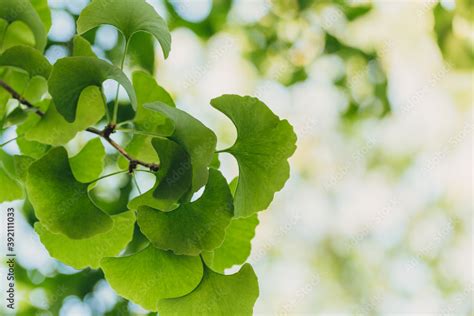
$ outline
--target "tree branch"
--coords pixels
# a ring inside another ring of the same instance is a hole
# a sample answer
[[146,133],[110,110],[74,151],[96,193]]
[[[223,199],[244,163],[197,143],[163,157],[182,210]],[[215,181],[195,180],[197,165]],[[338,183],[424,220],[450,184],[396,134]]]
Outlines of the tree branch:
[[[112,139],[109,136],[115,132],[116,126],[109,124],[102,130],[97,129],[93,127],[86,128],[86,131],[97,135],[101,137],[109,143],[113,147],[123,156],[129,161],[129,172],[132,173],[136,169],[138,165],[144,166],[154,172],[158,171],[161,165],[154,163],[150,163],[139,160],[133,157],[122,147]],[[17,100],[22,104],[35,111],[35,113],[41,117],[42,117],[46,114],[36,107],[23,97],[9,85],[7,83],[0,79],[0,86],[10,93],[13,98]]]
[[40,116],[42,117],[46,114],[37,108],[35,106],[25,99],[17,92],[10,86],[7,83],[0,79],[0,86],[3,88],[12,95],[13,98],[17,100],[22,104],[26,106],[30,109],[35,110],[35,113]]

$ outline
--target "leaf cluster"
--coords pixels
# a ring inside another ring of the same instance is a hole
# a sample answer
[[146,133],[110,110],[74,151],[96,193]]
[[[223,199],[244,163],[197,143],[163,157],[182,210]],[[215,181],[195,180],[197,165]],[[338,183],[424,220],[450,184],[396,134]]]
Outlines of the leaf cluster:
[[[296,137],[290,124],[277,116],[260,100],[248,96],[224,95],[211,100],[211,106],[232,121],[238,132],[236,143],[226,150],[216,150],[217,135],[196,118],[177,107],[170,94],[158,84],[153,76],[145,71],[135,71],[128,77],[124,68],[130,42],[141,34],[148,34],[158,41],[166,58],[171,50],[171,36],[165,21],[145,0],[95,0],[84,9],[77,20],[77,34],[73,41],[72,56],[63,58],[52,64],[43,56],[50,19],[46,4],[41,1],[17,0],[0,0],[0,86],[0,116],[2,132],[15,126],[20,155],[11,155],[0,149],[0,202],[24,199],[30,203],[38,220],[33,227],[51,256],[76,269],[102,269],[106,279],[119,295],[161,315],[236,315],[251,314],[258,295],[257,278],[251,266],[245,263],[250,253],[250,244],[258,224],[257,214],[269,206],[276,192],[282,189],[289,176],[288,158],[295,152]],[[155,184],[148,190],[135,196],[130,195],[131,189],[122,189],[119,201],[112,207],[105,207],[98,197],[99,183],[104,177],[125,175],[129,184],[138,172],[149,172]],[[113,25],[120,31],[124,45],[121,67],[96,57],[86,35],[103,24]],[[124,120],[119,114],[118,95],[111,109],[105,100],[102,84],[109,79],[116,81],[127,93],[133,114],[132,119]],[[239,165],[239,174],[230,185],[219,169],[219,154],[231,154]],[[69,146],[84,131],[93,136],[74,156]],[[114,134],[120,131],[132,135],[125,145],[114,140]],[[104,145],[111,146],[120,158],[110,161]],[[244,264],[235,275],[225,275],[224,271],[232,266]],[[119,171],[104,176],[104,172],[111,167]],[[194,198],[201,189],[202,196]]]

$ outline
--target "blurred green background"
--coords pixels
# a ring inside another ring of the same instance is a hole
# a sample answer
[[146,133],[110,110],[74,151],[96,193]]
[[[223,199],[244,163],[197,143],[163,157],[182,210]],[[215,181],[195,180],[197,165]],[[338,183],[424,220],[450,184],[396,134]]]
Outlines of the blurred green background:
[[[365,1],[257,0],[207,0],[173,1],[148,0],[169,23],[173,38],[171,56],[165,61],[157,44],[146,33],[134,36],[127,72],[142,68],[154,74],[161,85],[171,92],[178,104],[223,136],[220,147],[232,144],[236,136],[233,125],[209,106],[210,99],[226,93],[258,96],[277,114],[292,122],[298,135],[298,149],[291,161],[292,176],[283,191],[278,193],[269,210],[261,214],[250,260],[259,276],[260,297],[255,308],[256,315],[353,315],[436,314],[473,315],[472,147],[474,72],[473,1],[393,0]],[[17,244],[18,261],[17,282],[18,315],[147,315],[145,311],[115,295],[98,270],[77,271],[51,259],[30,226],[36,220],[30,206],[16,202],[8,204],[23,210],[23,217],[18,219]],[[51,62],[70,54],[76,19],[88,0],[50,0],[52,23],[46,55]],[[124,44],[113,27],[104,26],[85,35],[100,56],[117,64]],[[123,205],[123,196],[133,193],[131,183],[115,180],[102,182],[103,192],[96,197],[112,211]],[[224,174],[230,179],[237,173],[237,166],[231,157],[223,157]],[[132,115],[123,93],[120,115],[124,119]],[[84,144],[88,136],[81,134],[68,146],[74,148]],[[110,100],[115,95],[115,84],[106,82],[104,89]],[[22,30],[24,43],[32,40],[27,30]],[[5,149],[13,153],[19,149],[13,144]],[[122,143],[127,141],[126,135],[117,135]],[[11,135],[4,134],[1,140],[11,139]]]

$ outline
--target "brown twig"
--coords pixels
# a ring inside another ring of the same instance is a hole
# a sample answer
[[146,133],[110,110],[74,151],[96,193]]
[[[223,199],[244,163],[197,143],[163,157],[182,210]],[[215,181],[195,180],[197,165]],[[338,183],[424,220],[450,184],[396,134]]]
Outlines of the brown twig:
[[27,100],[25,99],[17,92],[10,86],[7,83],[0,79],[0,86],[4,88],[5,90],[11,94],[13,98],[17,100],[22,104],[26,106],[30,109],[35,110],[35,113],[40,116],[42,117],[46,114],[37,108]]
[[[132,173],[136,169],[138,165],[144,166],[154,172],[158,171],[160,167],[159,164],[145,162],[134,158],[123,148],[112,139],[109,136],[115,132],[116,125],[108,125],[102,130],[92,127],[87,128],[86,131],[97,135],[101,137],[109,143],[113,147],[123,156],[129,161],[129,172]],[[36,107],[23,97],[9,85],[7,83],[0,79],[0,86],[10,93],[12,97],[29,108],[30,109],[35,110],[36,114],[42,117],[46,114]]]

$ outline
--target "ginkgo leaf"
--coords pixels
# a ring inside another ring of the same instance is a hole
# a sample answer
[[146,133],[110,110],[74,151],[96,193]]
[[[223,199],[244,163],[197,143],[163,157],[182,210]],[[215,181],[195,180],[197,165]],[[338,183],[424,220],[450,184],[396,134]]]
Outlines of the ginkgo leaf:
[[130,66],[135,67],[139,67],[147,71],[151,74],[153,74],[155,70],[155,42],[154,38],[151,34],[143,32],[137,33],[131,38],[128,49],[129,60]]
[[181,256],[174,255],[173,253],[157,249],[149,245],[146,249],[132,255],[118,258],[106,258],[102,259],[101,264],[106,279],[113,289],[120,295],[134,302],[151,311],[156,311],[158,300],[164,298],[169,298],[182,296],[187,294],[197,287],[203,276],[203,268],[202,263],[199,257]]
[[232,219],[226,231],[224,242],[217,248],[212,251],[207,251],[202,253],[202,256],[207,266],[217,272],[223,273],[227,269],[235,265],[243,264],[247,259],[251,251],[251,241],[255,235],[255,229],[259,222],[256,214],[255,214],[247,218],[238,218]]
[[212,161],[217,141],[216,135],[208,128],[198,120],[185,112],[167,105],[160,102],[156,102],[144,105],[147,108],[156,111],[165,115],[173,121],[175,126],[174,132],[170,138],[184,147],[191,157],[193,175],[191,192],[195,192],[207,183],[209,173],[208,168]]
[[123,72],[118,68],[100,59],[88,56],[77,56],[75,57],[69,57],[61,59],[55,64],[48,82],[49,86],[49,90],[58,111],[69,123],[75,121],[79,98],[83,90],[89,86],[95,86],[100,87],[105,80],[110,79],[116,80],[123,86],[129,95],[132,105],[135,109],[137,104],[135,93],[131,83]]
[[[19,137],[16,141],[19,148],[22,154],[29,156],[33,158],[38,159],[44,155],[50,148],[51,146],[39,142],[26,139],[26,137]],[[30,111],[26,120],[20,125],[18,125],[16,131],[18,135],[23,135],[29,131],[38,121],[40,117]],[[40,110],[45,111],[49,103],[48,99],[43,101],[35,104]],[[40,78],[39,76],[34,78]]]
[[230,222],[233,214],[232,195],[225,179],[219,171],[211,168],[208,183],[202,196],[197,201],[181,204],[177,209],[170,212],[164,212],[148,207],[138,207],[137,221],[143,234],[152,242],[155,247],[166,250],[172,250],[175,254],[198,255],[204,250],[212,250],[222,244],[225,236],[225,231]]
[[84,183],[89,183],[99,178],[102,173],[104,169],[105,163],[104,159],[106,154],[105,149],[100,139],[101,138],[94,138],[87,143],[78,154],[70,158],[70,164],[73,174],[77,181]]
[[48,1],[46,0],[30,0],[34,8],[38,14],[45,28],[46,32],[50,29],[52,23],[51,16],[51,12],[48,5]]
[[78,35],[76,35],[73,40],[73,56],[83,56],[96,57],[96,54],[93,52],[91,44],[84,38]]
[[249,264],[245,264],[238,273],[231,275],[222,275],[205,268],[204,275],[200,284],[194,291],[187,295],[179,298],[163,299],[158,302],[158,309],[159,315],[164,316],[210,315],[217,316],[237,316],[252,315],[253,311],[253,307],[259,295],[258,282],[257,278],[253,269]]
[[32,31],[29,26],[22,21],[15,21],[8,24],[4,33],[2,41],[2,45],[1,49],[5,50],[15,46],[21,45],[26,46],[35,47],[36,44],[35,37]]
[[23,198],[23,191],[20,184],[16,178],[18,177],[15,172],[14,161],[13,157],[8,154],[0,149],[0,203],[17,200]]
[[211,105],[229,117],[237,128],[237,139],[234,145],[225,151],[233,155],[237,160],[239,167],[239,179],[235,196],[235,217],[247,217],[259,211],[266,209],[272,200],[275,193],[282,189],[289,176],[289,165],[287,160],[294,152],[296,148],[296,136],[291,125],[285,120],[281,120],[263,103],[256,98],[233,95],[224,95],[211,101]]
[[175,103],[169,94],[165,89],[158,85],[154,77],[142,71],[137,71],[133,73],[132,81],[136,92],[138,104],[134,122],[138,130],[157,133],[159,135],[167,136],[171,135],[174,129],[174,123],[162,114],[144,107],[145,104],[159,101],[166,104],[171,107],[175,107]]
[[[126,151],[131,155],[137,159],[144,161],[157,163],[159,162],[159,158],[155,150],[152,145],[152,141],[153,137],[144,135],[140,135],[136,134],[133,137],[130,143],[126,147]],[[122,169],[128,168],[129,162],[127,159],[123,157],[119,157],[118,166]]]
[[88,5],[81,13],[77,22],[77,30],[80,35],[103,24],[113,25],[122,33],[127,41],[137,32],[147,32],[153,35],[159,42],[162,48],[165,58],[168,56],[171,48],[171,37],[166,23],[155,10],[151,5],[142,0],[95,0]]
[[66,150],[60,146],[52,149],[45,155],[31,165],[28,171],[26,186],[29,199],[34,208],[36,216],[47,229],[54,233],[61,233],[73,239],[81,239],[88,238],[100,233],[106,232],[112,228],[112,221],[110,217],[94,205],[89,198],[87,192],[87,184],[79,183],[74,177],[71,170]]
[[22,182],[25,182],[26,180],[27,173],[30,166],[30,165],[36,160],[31,157],[22,155],[17,155],[13,156],[14,167],[17,179],[18,179]]
[[135,220],[135,216],[133,211],[128,211],[112,216],[113,224],[112,229],[104,233],[98,234],[89,238],[79,240],[75,239],[71,239],[62,234],[56,234],[49,231],[39,222],[35,223],[35,230],[38,234],[41,241],[48,251],[51,256],[76,269],[83,269],[89,267],[94,269],[98,269],[102,258],[118,255],[132,239]]
[[31,3],[30,0],[2,0],[0,7],[0,19],[3,19],[10,23],[12,23],[16,21],[20,21],[26,24],[30,29],[34,36],[35,40],[35,46],[38,50],[43,51],[46,45],[47,41],[47,32],[44,26],[40,17]]
[[10,177],[3,167],[0,167],[0,203],[17,200],[23,198],[23,192],[21,187],[19,183],[14,179]]
[[40,142],[44,144],[49,144],[55,146],[64,145],[74,138],[77,133],[99,122],[105,113],[105,105],[103,96],[99,88],[95,86],[90,86],[83,90],[78,101],[77,114],[77,119],[72,123],[67,122],[64,118],[58,111],[54,102],[50,102],[48,109],[43,117],[34,116],[35,123],[26,131],[25,136],[27,140]]
[[51,72],[52,67],[49,62],[38,50],[31,47],[25,46],[15,46],[5,50],[1,56],[0,54],[0,67],[13,67],[21,69],[27,72],[31,77],[38,76],[43,77],[47,79]]
[[[174,102],[168,92],[158,85],[155,79],[150,75],[142,71],[137,71],[133,73],[133,85],[135,89],[138,103],[134,122],[136,131],[143,131],[158,136],[170,136],[174,131],[174,123],[162,114],[145,108],[144,104],[151,102],[160,101],[174,107]],[[126,150],[135,157],[144,161],[152,161],[157,162],[159,161],[155,151],[151,144],[152,136],[143,135],[139,134],[135,134],[130,142],[127,146]],[[120,156],[119,163],[120,168],[126,168],[129,162],[124,158]]]
[[154,148],[158,154],[160,161],[160,168],[156,175],[156,183],[152,189],[130,201],[129,208],[136,209],[141,206],[148,206],[165,212],[170,211],[178,207],[178,203],[183,196],[190,190],[192,174],[190,158],[187,152],[178,144],[171,140],[160,138],[153,138],[152,143]]

